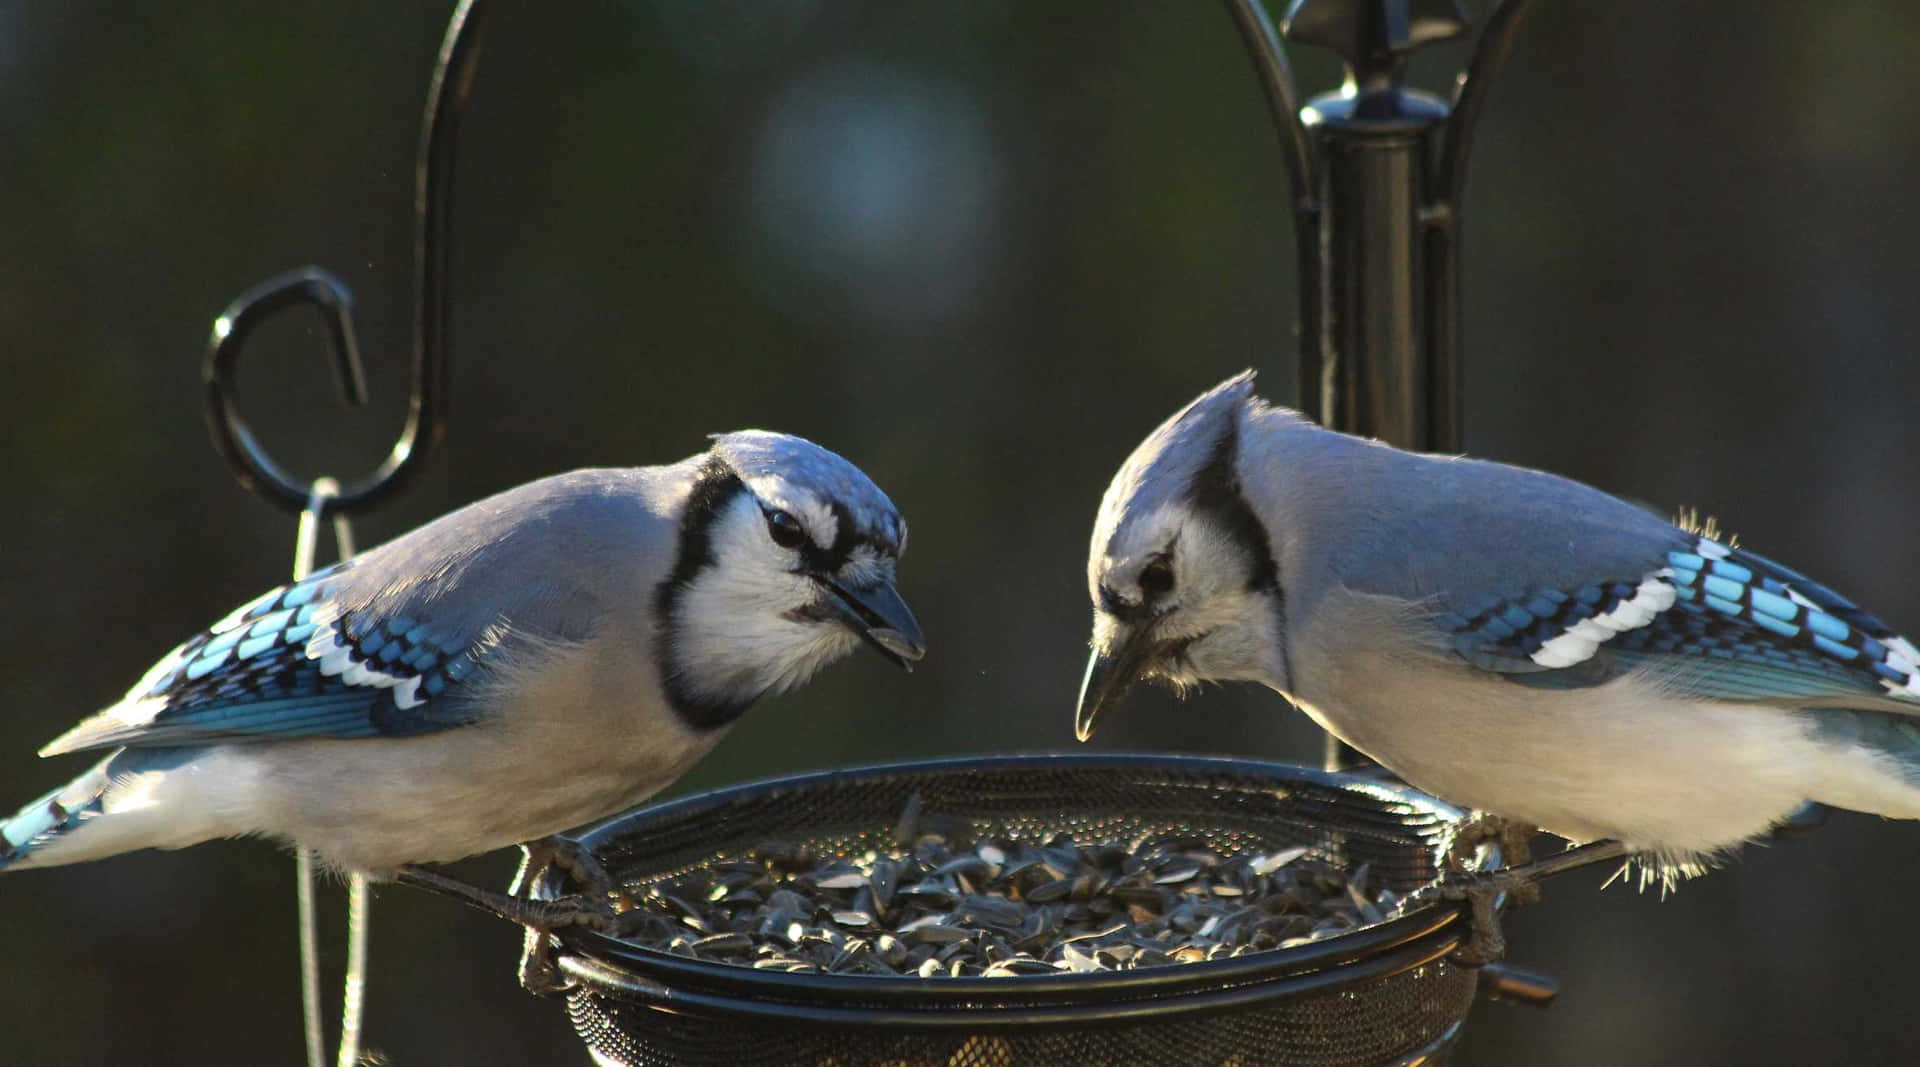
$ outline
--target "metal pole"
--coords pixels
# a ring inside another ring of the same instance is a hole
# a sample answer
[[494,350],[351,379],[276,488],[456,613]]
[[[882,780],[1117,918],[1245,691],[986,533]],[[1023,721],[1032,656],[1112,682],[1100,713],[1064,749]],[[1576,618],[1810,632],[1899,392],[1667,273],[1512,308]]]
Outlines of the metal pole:
[[1391,114],[1357,117],[1354,97],[1320,96],[1306,106],[1305,122],[1319,135],[1326,188],[1321,277],[1329,314],[1329,349],[1322,358],[1332,367],[1332,396],[1327,398],[1321,421],[1333,428],[1423,450],[1431,448],[1432,413],[1430,396],[1429,261],[1420,215],[1431,200],[1430,145],[1446,107],[1433,98],[1403,90],[1382,98],[1395,108]]
[[1329,48],[1339,54],[1347,70],[1345,85],[1309,99],[1299,118],[1316,149],[1323,215],[1318,281],[1328,313],[1322,422],[1341,431],[1379,438],[1402,448],[1431,449],[1435,424],[1455,421],[1435,413],[1433,303],[1438,262],[1429,252],[1426,229],[1448,198],[1436,181],[1436,146],[1451,113],[1447,101],[1400,84],[1405,60],[1417,47],[1464,33],[1468,20],[1453,0],[1294,0],[1281,26],[1285,40]]

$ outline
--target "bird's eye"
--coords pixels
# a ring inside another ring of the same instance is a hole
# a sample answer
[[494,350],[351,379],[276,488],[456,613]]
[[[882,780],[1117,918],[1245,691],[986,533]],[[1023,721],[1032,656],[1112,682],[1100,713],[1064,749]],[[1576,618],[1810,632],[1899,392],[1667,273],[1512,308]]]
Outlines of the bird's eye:
[[807,539],[801,524],[790,513],[779,510],[770,510],[765,513],[770,536],[775,543],[781,547],[789,549],[798,549]]
[[1170,563],[1165,556],[1153,558],[1142,570],[1137,580],[1144,596],[1154,598],[1171,591],[1174,585],[1174,574]]

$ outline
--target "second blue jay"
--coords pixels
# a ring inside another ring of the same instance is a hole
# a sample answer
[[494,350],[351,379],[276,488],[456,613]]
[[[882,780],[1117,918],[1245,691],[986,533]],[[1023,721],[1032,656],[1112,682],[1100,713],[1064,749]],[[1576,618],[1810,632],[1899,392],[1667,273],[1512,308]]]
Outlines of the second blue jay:
[[41,755],[107,749],[113,753],[66,787],[31,803],[0,826],[0,869],[76,863],[144,847],[177,848],[220,836],[261,835],[301,844],[336,867],[386,878],[414,862],[446,861],[543,837],[634,805],[675,780],[758,698],[793,688],[864,641],[902,666],[924,654],[921,633],[893,583],[908,530],[886,495],[845,458],[796,437],[753,431],[718,436],[710,451],[670,466],[580,471],[536,481],[476,503],[295,584],[270,591],[165,656],[121,700],[52,742]]
[[1147,676],[1185,688],[1210,680],[1257,681],[1283,694],[1325,728],[1418,787],[1451,801],[1580,841],[1616,839],[1674,876],[1758,835],[1808,801],[1900,818],[1920,818],[1920,652],[1879,620],[1824,586],[1703,530],[1688,530],[1602,492],[1549,474],[1465,458],[1410,453],[1330,431],[1258,400],[1245,373],[1204,394],[1145,439],[1108,486],[1093,532],[1087,581],[1095,606],[1092,651],[1075,722],[1082,740],[1134,680]]

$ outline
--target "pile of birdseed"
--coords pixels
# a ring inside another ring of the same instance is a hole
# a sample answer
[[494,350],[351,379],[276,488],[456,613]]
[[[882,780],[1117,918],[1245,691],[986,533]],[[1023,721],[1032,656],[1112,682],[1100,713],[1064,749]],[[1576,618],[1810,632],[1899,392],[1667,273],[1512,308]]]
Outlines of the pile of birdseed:
[[636,945],[700,960],[792,972],[934,977],[999,976],[1131,969],[1200,961],[1298,945],[1383,920],[1401,904],[1391,889],[1371,887],[1365,865],[1348,874],[1310,855],[1305,848],[1223,856],[1200,841],[1159,836],[1129,841],[1085,841],[1063,833],[1042,841],[997,836],[976,840],[963,822],[921,820],[917,795],[894,832],[895,849],[827,856],[788,842],[767,841],[740,858],[720,860],[620,897],[623,935]]

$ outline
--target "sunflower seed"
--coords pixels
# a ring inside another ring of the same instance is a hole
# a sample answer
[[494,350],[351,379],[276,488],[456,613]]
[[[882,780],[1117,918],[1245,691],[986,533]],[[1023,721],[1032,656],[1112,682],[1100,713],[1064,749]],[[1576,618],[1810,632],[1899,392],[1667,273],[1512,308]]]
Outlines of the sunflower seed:
[[1402,899],[1363,865],[1348,874],[1306,847],[1235,851],[1198,836],[1084,840],[1062,833],[1041,837],[985,836],[967,818],[927,810],[916,793],[893,828],[892,846],[842,855],[820,852],[814,845],[774,840],[650,884],[623,887],[617,895],[623,935],[636,944],[672,954],[781,972],[992,977],[1141,968],[1232,957],[1331,937],[1396,913]]

